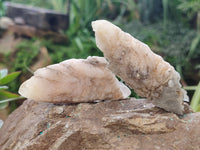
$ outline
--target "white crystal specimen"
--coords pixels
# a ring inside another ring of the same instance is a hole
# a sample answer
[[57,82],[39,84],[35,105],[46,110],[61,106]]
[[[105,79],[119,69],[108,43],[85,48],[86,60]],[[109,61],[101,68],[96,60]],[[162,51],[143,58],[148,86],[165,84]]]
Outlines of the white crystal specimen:
[[120,28],[109,22],[105,20],[98,20],[92,22],[92,26],[94,31],[95,31],[96,43],[99,49],[103,52],[105,57],[109,60],[109,69],[123,80],[129,87],[134,89],[137,94],[142,97],[146,97],[151,100],[153,104],[166,110],[179,114],[183,114],[183,99],[188,98],[185,91],[181,87],[180,82],[179,84],[180,77],[179,73],[167,62],[163,60],[160,56],[152,52],[150,48],[145,44],[131,36],[129,33],[123,32]]
[[123,83],[119,82],[115,76],[107,67],[107,62],[105,58],[101,57],[97,57],[93,56],[86,59],[70,59],[62,62],[58,64],[51,65],[44,68],[38,69],[31,78],[26,81],[20,86],[19,93],[23,96],[27,98],[32,99],[36,101],[41,101],[55,103],[71,103],[88,102],[96,100],[116,100],[120,99],[127,98],[131,93],[128,87],[126,87]]

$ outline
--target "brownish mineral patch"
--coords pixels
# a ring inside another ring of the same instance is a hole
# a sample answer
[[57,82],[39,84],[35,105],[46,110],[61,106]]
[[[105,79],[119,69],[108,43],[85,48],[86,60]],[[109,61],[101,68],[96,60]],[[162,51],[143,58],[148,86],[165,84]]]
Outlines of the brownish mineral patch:
[[200,149],[200,130],[199,126],[200,122],[200,113],[191,113],[180,116],[165,111],[156,107],[148,101],[144,99],[138,99],[130,98],[125,100],[107,101],[96,103],[86,103],[70,105],[57,105],[29,100],[25,101],[23,105],[19,107],[16,111],[11,114],[4,124],[0,131],[0,149],[3,150],[51,150],[81,150],[88,149],[127,150],[160,150],[196,150]]

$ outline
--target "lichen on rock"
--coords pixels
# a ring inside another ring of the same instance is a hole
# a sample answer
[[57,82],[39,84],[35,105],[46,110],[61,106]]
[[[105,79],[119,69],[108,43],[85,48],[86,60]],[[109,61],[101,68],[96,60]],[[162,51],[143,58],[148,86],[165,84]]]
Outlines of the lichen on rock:
[[113,73],[119,77],[131,88],[141,97],[145,97],[152,101],[153,104],[166,110],[179,114],[183,114],[183,100],[188,98],[186,91],[181,88],[181,84],[179,83],[180,77],[179,73],[175,71],[174,67],[169,64],[168,62],[164,61],[162,57],[152,52],[150,48],[145,44],[131,36],[129,33],[123,32],[120,28],[109,22],[105,20],[98,20],[91,23],[94,31],[95,31],[96,43],[98,47],[104,54],[104,56],[108,59],[109,63],[109,68]]
[[126,98],[131,94],[130,90],[123,83],[119,82],[115,76],[107,67],[107,62],[105,58],[93,56],[86,59],[70,59],[62,62],[58,64],[51,65],[44,68],[38,69],[30,79],[26,81],[20,86],[19,93],[24,97],[38,101],[41,101],[55,103],[72,103],[89,102],[97,100],[116,100]]

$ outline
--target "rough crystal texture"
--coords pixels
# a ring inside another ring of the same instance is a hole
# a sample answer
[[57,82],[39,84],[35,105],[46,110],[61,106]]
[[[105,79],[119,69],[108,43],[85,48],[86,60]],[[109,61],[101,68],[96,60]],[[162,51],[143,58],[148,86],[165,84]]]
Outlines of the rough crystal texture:
[[153,53],[147,45],[136,39],[129,34],[125,32],[123,32],[120,28],[105,20],[99,20],[92,22],[93,31],[95,31],[96,43],[99,49],[103,52],[105,57],[109,60],[109,68],[118,76],[130,87],[134,89],[139,96],[146,97],[151,100],[157,106],[169,111],[179,114],[183,114],[183,105],[182,105],[184,98],[187,99],[186,93],[181,87],[180,82],[179,84],[180,77],[179,73],[167,62],[163,60],[160,56]]
[[101,57],[88,57],[86,60],[82,59],[72,59],[64,61],[58,64],[51,65],[44,68],[38,69],[31,78],[23,83],[19,89],[19,93],[24,97],[38,101],[43,101],[55,103],[72,103],[87,102],[97,100],[115,100],[125,98],[129,96],[131,92],[123,83],[119,82],[111,71],[107,67],[107,62],[105,58]]

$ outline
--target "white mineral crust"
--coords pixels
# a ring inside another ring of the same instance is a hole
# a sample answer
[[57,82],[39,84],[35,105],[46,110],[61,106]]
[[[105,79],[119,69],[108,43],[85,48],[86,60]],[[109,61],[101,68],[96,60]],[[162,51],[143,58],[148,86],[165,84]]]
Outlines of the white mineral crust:
[[115,76],[107,67],[108,64],[105,58],[101,57],[97,57],[89,57],[85,60],[86,59],[70,59],[62,62],[58,64],[51,65],[44,68],[38,69],[31,78],[23,83],[20,88],[19,91],[20,94],[25,97],[37,101],[41,101],[55,103],[72,103],[87,102],[97,100],[116,100],[120,99],[127,98],[131,93],[128,87],[126,87],[123,83],[119,82]]
[[185,91],[181,87],[180,82],[179,84],[180,77],[179,73],[167,62],[163,60],[160,56],[152,52],[150,48],[145,44],[131,36],[129,33],[123,32],[120,28],[105,20],[99,20],[92,22],[93,31],[95,31],[96,43],[99,49],[103,52],[105,57],[109,60],[109,69],[123,80],[129,87],[134,89],[137,94],[142,97],[146,97],[151,100],[153,104],[166,110],[179,114],[183,114],[183,100],[188,98]]

